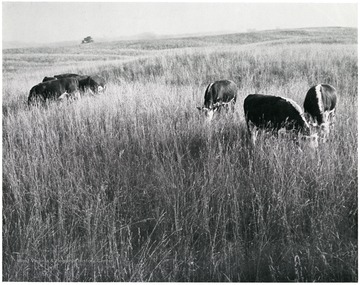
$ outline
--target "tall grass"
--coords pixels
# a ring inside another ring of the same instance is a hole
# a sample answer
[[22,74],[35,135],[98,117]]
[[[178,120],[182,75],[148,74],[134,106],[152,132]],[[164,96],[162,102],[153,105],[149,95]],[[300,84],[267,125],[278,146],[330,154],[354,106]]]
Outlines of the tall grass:
[[[3,117],[3,281],[179,281],[357,281],[357,54],[353,46],[290,45],[249,50],[243,47],[238,50],[170,53],[164,57],[154,57],[99,70],[110,81],[106,94],[85,98],[72,104],[51,104],[45,108],[28,108],[20,103]],[[249,142],[242,113],[242,101],[248,93],[259,92],[287,96],[301,104],[308,88],[313,84],[324,81],[335,85],[340,92],[336,126],[329,142],[322,144],[316,152],[300,151],[294,144],[264,136],[254,148]],[[235,114],[228,114],[207,125],[194,106],[202,104],[205,84],[220,77],[236,80],[240,90]],[[3,88],[9,94],[15,91],[11,82]],[[4,97],[4,107],[15,101]]]
[[[305,82],[305,87],[320,82],[330,82],[346,94],[356,94],[357,86],[353,82],[357,80],[356,46],[346,46],[342,45],[328,46],[312,44],[313,45],[266,46],[261,46],[243,48],[243,47],[205,51],[173,52],[169,54],[127,63],[115,68],[104,70],[103,75],[112,78],[120,78],[127,81],[138,81],[143,82],[154,81],[177,85],[200,85],[221,78],[231,78],[237,82],[240,88],[249,87],[255,91],[267,91],[271,86],[276,91],[278,87],[286,85],[293,88],[290,93],[304,91],[294,84]],[[338,75],[344,74],[346,78]]]

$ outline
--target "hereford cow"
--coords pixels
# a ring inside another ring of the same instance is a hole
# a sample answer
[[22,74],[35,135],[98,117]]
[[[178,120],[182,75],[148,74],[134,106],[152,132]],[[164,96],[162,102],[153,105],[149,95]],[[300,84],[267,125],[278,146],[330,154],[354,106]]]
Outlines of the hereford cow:
[[201,112],[202,110],[210,121],[213,117],[215,112],[220,112],[222,107],[228,107],[230,104],[233,111],[234,110],[234,106],[236,102],[237,92],[237,86],[233,81],[229,80],[219,80],[221,81],[216,81],[208,85],[206,89],[204,99],[204,103],[203,107],[197,107]]
[[311,125],[318,130],[320,129],[320,133],[325,137],[329,134],[330,129],[330,125],[333,125],[335,118],[335,110],[337,101],[337,97],[336,90],[333,86],[325,84],[319,84],[310,88],[307,93],[303,104],[305,113]]
[[313,148],[317,147],[317,135],[311,135],[309,125],[305,119],[301,107],[291,99],[271,95],[251,94],[244,99],[244,112],[249,133],[254,144],[255,144],[257,134],[259,129],[268,130],[272,131],[276,136],[280,130],[291,134],[298,144],[299,137],[309,142],[311,147]]

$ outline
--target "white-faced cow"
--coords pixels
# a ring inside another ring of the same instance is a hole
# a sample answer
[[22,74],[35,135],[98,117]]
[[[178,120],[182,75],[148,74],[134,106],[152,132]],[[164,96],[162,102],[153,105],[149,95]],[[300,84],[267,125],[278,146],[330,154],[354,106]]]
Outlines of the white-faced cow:
[[234,106],[236,102],[237,92],[238,90],[236,85],[233,81],[229,80],[220,80],[212,83],[207,86],[205,93],[204,99],[204,103],[203,107],[197,107],[201,112],[202,110],[210,121],[213,117],[215,112],[220,112],[221,108],[225,107],[229,107],[230,104],[233,111],[234,110]]
[[62,78],[60,79],[52,80],[40,83],[32,87],[29,94],[28,99],[28,104],[30,104],[42,102],[42,103],[48,100],[56,100],[75,99],[79,99],[80,97],[79,87],[79,83],[78,79],[74,78]]
[[253,143],[255,144],[257,135],[259,129],[270,131],[277,135],[279,131],[285,131],[288,133],[299,143],[299,139],[304,140],[308,143],[310,147],[314,148],[318,147],[317,134],[311,135],[309,125],[305,119],[301,108],[297,103],[290,99],[277,96],[257,94],[249,94],[244,101],[244,111],[247,127]]
[[336,90],[333,86],[325,84],[319,84],[310,88],[307,93],[303,104],[305,113],[310,124],[318,130],[320,129],[321,136],[323,136],[323,139],[328,136],[330,129],[330,125],[333,125],[335,118],[335,113],[337,98]]

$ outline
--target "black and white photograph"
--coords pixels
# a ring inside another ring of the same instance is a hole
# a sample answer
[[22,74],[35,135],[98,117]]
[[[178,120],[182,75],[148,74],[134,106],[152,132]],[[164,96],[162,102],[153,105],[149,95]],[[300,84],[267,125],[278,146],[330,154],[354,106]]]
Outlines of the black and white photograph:
[[306,1],[224,2],[165,2],[2,1],[2,282],[257,282],[358,282],[358,3]]

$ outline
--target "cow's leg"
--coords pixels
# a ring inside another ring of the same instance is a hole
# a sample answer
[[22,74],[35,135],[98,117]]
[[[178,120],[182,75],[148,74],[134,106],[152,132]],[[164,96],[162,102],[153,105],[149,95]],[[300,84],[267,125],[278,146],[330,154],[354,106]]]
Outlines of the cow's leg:
[[254,146],[255,146],[259,130],[256,128],[255,127],[252,131],[251,137],[252,143]]
[[324,144],[328,139],[328,138],[330,131],[330,120],[331,112],[327,111],[326,110],[323,114],[323,122],[320,126],[320,134],[321,140]]
[[328,140],[329,134],[330,129],[329,122],[326,122],[320,125],[320,138],[323,143],[324,143]]
[[257,137],[258,135],[259,130],[258,129],[251,121],[247,121],[247,123],[248,133],[249,133],[252,144],[255,146]]
[[329,112],[329,119],[328,117],[330,127],[333,128],[334,124],[335,124],[336,118],[335,109],[333,109],[333,110]]
[[231,103],[231,111],[234,112],[235,110],[235,105],[236,101],[234,99]]
[[74,92],[73,91],[73,96],[74,100],[80,100],[81,98],[81,96],[79,90],[78,90]]
[[95,91],[94,93],[95,90],[92,90],[92,87],[86,87],[85,89],[84,87],[84,91],[83,89],[84,93],[87,93],[91,95],[95,95]]

